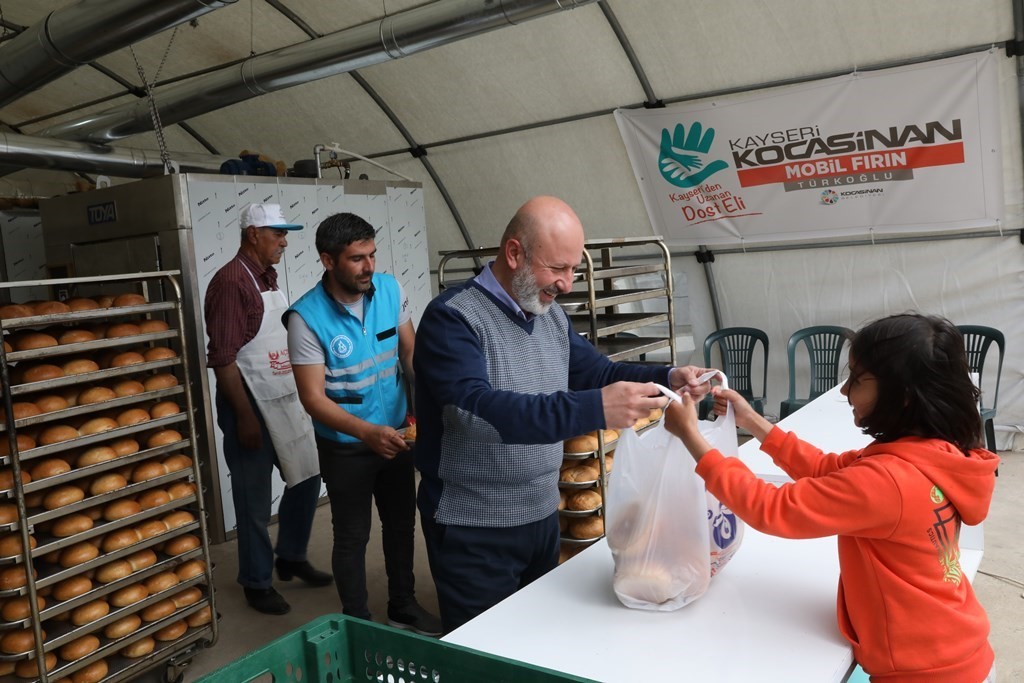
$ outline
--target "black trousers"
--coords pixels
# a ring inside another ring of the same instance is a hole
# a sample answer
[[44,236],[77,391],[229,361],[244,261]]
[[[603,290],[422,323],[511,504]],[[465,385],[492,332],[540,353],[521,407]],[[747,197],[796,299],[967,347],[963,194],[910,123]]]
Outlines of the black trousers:
[[343,444],[316,436],[322,478],[327,487],[332,514],[333,534],[332,569],[344,614],[369,619],[365,561],[366,547],[369,540],[372,514],[371,505],[375,502],[381,523],[383,548],[388,585],[389,610],[400,610],[415,602],[414,554],[415,515],[416,511],[414,461],[412,450],[400,453],[390,461],[378,455],[362,444]]

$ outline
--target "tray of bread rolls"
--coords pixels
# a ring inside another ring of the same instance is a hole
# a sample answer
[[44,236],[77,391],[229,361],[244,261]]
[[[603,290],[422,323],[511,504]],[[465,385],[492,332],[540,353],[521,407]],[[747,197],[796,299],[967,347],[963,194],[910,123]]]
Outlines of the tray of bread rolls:
[[[216,640],[211,570],[190,389],[181,379],[189,374],[177,272],[42,281],[47,284],[96,285],[120,280],[143,292],[0,305],[0,328],[4,343],[0,364],[5,395],[0,411],[0,681],[26,680],[91,682],[127,680]],[[159,278],[178,295],[174,300],[148,302],[147,283]],[[0,290],[32,285],[37,283],[0,283]]]

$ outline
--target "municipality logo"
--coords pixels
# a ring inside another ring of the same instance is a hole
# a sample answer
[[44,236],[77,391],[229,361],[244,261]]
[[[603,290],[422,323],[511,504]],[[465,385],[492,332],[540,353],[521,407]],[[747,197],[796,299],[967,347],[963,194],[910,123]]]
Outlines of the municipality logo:
[[688,133],[682,124],[676,124],[671,137],[667,128],[662,130],[659,158],[659,169],[663,178],[676,187],[686,188],[698,186],[715,173],[729,167],[724,160],[716,159],[707,164],[707,158],[716,133],[712,127],[704,131],[701,122],[693,122]]
[[825,189],[821,194],[820,202],[824,205],[833,205],[839,202],[840,198],[839,194],[834,191],[830,189]]
[[354,345],[351,339],[343,334],[333,338],[330,344],[331,353],[335,356],[342,359],[346,358],[351,355],[354,349]]

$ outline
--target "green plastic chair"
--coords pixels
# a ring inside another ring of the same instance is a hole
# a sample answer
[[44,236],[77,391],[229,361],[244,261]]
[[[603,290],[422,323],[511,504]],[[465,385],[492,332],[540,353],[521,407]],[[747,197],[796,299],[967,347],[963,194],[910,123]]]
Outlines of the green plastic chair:
[[961,325],[957,327],[963,336],[970,371],[978,374],[978,386],[982,386],[983,373],[987,355],[992,343],[996,344],[998,352],[998,360],[996,380],[991,405],[986,405],[985,396],[982,396],[980,411],[986,438],[986,447],[994,453],[996,446],[994,428],[994,420],[998,398],[999,384],[1004,353],[1005,341],[1003,333],[997,329],[989,327],[976,325]]
[[[704,367],[717,367],[723,371],[728,378],[730,387],[742,395],[759,414],[763,415],[766,390],[769,342],[767,334],[760,329],[748,327],[729,327],[718,330],[707,336],[703,344]],[[759,341],[763,351],[763,373],[759,396],[754,394],[752,371],[752,360]],[[712,409],[713,399],[709,396],[701,401],[700,408],[701,419],[705,418]],[[717,345],[721,360],[721,365],[713,365],[712,352]]]
[[[780,419],[785,418],[814,399],[835,387],[839,382],[839,370],[842,350],[845,343],[853,338],[854,332],[847,328],[839,326],[812,326],[794,332],[790,337],[787,348],[789,381],[788,399],[782,401],[780,408]],[[796,398],[796,349],[802,342],[807,348],[810,364],[810,384],[809,395],[805,398]]]

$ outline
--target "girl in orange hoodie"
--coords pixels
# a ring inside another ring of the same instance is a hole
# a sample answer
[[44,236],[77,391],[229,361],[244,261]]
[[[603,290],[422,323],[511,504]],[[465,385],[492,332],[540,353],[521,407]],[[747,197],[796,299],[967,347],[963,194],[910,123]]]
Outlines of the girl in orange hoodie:
[[853,647],[855,659],[874,680],[889,683],[978,683],[995,680],[993,651],[988,642],[989,621],[960,566],[958,542],[961,522],[974,525],[987,517],[999,458],[981,447],[981,423],[977,408],[978,391],[970,379],[962,336],[947,319],[906,313],[881,319],[859,330],[851,344],[848,379],[841,389],[852,408],[854,423],[875,440],[864,449],[829,455],[763,419],[734,391],[716,389],[716,413],[724,414],[727,402],[733,404],[737,424],[754,434],[762,448],[795,482],[777,487],[759,479],[737,458],[726,457],[710,447],[699,433],[695,403],[685,394],[666,411],[666,427],[686,444],[709,491],[758,531],[788,538],[838,537],[840,576],[837,604],[839,629]]

